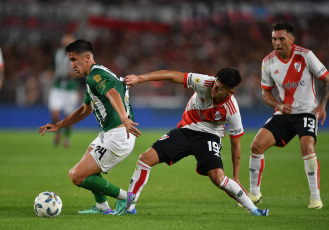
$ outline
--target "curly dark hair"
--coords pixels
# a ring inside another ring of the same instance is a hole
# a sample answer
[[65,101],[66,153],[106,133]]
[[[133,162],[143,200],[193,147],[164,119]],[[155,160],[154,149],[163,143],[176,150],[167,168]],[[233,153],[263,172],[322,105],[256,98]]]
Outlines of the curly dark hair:
[[240,73],[238,69],[229,67],[231,68],[224,68],[218,71],[215,77],[216,77],[218,81],[219,81],[223,84],[229,88],[234,88],[239,85],[242,79]]

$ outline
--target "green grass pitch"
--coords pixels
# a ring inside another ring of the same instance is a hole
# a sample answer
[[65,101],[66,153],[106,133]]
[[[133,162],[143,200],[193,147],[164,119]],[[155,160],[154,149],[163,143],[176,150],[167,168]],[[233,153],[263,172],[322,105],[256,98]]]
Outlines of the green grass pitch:
[[[100,214],[94,215],[79,215],[76,211],[88,208],[94,204],[92,193],[73,185],[68,176],[69,171],[81,158],[90,142],[97,136],[98,130],[81,130],[75,129],[72,135],[72,146],[68,149],[61,147],[53,147],[52,142],[53,134],[48,133],[42,137],[37,134],[37,130],[29,131],[0,131],[0,229],[71,229],[195,229],[329,229],[329,133],[319,132],[316,151],[321,167],[320,174],[321,196],[325,207],[321,210],[307,210],[310,194],[302,160],[298,139],[296,138],[284,148],[272,148],[265,154],[265,167],[262,184],[263,203],[258,207],[262,209],[267,208],[271,209],[269,217],[251,217],[245,209],[235,207],[236,202],[229,197],[225,192],[215,187],[207,177],[199,176],[195,171],[195,159],[191,156],[170,167],[164,164],[158,165],[152,169],[149,181],[145,187],[137,205],[138,215],[113,216]],[[155,140],[163,135],[167,130],[154,131],[144,130],[142,137],[138,139],[133,153],[123,162],[104,177],[108,180],[126,190],[138,158]],[[34,213],[33,206],[34,199],[39,193],[47,190],[55,192],[60,196],[63,202],[63,209],[61,215],[55,218],[40,218]],[[240,171],[240,181],[248,190],[249,186],[249,146],[255,135],[255,131],[247,131],[242,138],[242,157]],[[232,178],[232,166],[231,162],[229,138],[223,138],[224,146],[221,152],[224,164],[226,175]],[[109,204],[113,208],[115,202],[114,198],[109,198]]]

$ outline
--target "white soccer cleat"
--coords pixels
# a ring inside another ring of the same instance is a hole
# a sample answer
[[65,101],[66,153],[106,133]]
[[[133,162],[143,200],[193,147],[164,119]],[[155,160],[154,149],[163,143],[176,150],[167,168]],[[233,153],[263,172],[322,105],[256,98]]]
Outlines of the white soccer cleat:
[[[254,204],[261,204],[262,202],[262,195],[260,192],[259,195],[254,195],[251,193],[249,193],[249,197]],[[236,206],[239,207],[244,207],[239,203],[237,203]]]
[[323,208],[323,204],[321,200],[315,199],[311,199],[310,201],[310,205],[309,203],[308,209],[319,209]]

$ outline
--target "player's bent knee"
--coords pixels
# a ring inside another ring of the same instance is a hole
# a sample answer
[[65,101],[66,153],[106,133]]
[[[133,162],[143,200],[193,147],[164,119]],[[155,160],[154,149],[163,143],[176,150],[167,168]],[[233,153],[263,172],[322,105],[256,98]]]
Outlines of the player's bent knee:
[[218,186],[217,187],[221,184],[225,177],[224,171],[221,169],[213,169],[215,170],[210,170],[208,173],[209,178],[210,178],[214,185]]
[[74,184],[77,186],[81,186],[80,185],[83,181],[84,179],[82,178],[78,175],[76,174],[74,169],[71,169],[69,173],[69,176],[71,180],[73,183]]
[[156,152],[153,148],[151,148],[144,153],[140,155],[139,160],[140,161],[151,167],[159,163],[159,158]]
[[262,151],[262,147],[257,141],[253,141],[251,145],[251,153],[257,154],[261,154],[265,151]]

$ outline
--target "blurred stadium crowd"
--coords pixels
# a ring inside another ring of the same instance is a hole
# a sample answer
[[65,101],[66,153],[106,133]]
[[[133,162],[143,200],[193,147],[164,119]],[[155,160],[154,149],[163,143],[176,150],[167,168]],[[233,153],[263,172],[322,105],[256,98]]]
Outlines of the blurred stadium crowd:
[[[79,1],[42,0],[38,1],[0,1],[0,42],[5,64],[5,79],[0,94],[0,104],[14,104],[20,106],[47,105],[49,88],[52,84],[52,73],[49,69],[54,50],[59,46],[61,36],[67,32],[74,32],[77,38],[83,38],[91,41],[95,46],[96,63],[105,65],[121,77],[130,74],[141,74],[161,69],[167,69],[185,72],[194,72],[212,75],[223,67],[232,66],[239,68],[243,77],[243,81],[236,95],[241,107],[251,108],[265,106],[261,98],[260,77],[260,68],[262,60],[272,50],[271,37],[271,23],[278,21],[289,21],[295,25],[296,35],[296,44],[312,50],[321,61],[329,68],[329,3],[325,1],[209,1],[149,1],[145,0],[103,1]],[[167,82],[153,82],[135,86],[131,91],[131,97],[136,107],[175,108],[184,106],[191,94],[190,90],[181,90],[181,87]],[[84,82],[82,78],[81,83],[81,100],[84,93]]]

